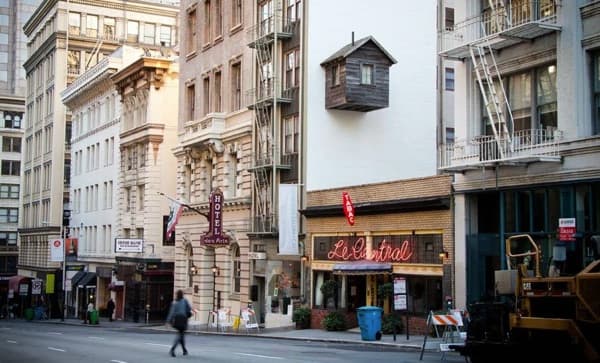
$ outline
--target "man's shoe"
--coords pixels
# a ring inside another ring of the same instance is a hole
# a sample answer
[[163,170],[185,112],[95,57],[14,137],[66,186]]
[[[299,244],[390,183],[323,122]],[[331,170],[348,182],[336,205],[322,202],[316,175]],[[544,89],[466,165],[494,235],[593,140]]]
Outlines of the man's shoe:
[[186,355],[188,355],[188,351],[186,350],[184,350],[183,353],[184,357]]
[[173,350],[170,350],[170,354],[172,357],[176,357],[176,356]]

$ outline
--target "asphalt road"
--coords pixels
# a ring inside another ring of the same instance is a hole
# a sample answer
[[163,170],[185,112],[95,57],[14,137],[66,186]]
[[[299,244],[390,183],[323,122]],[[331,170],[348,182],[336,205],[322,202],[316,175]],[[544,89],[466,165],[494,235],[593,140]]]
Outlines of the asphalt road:
[[[342,344],[247,337],[208,335],[187,335],[186,339],[189,355],[183,357],[180,347],[177,351],[177,359],[167,355],[175,334],[145,329],[116,329],[112,328],[33,323],[29,322],[0,320],[0,363],[68,363],[73,362],[96,363],[152,363],[178,361],[201,362],[243,362],[247,363],[310,362],[332,363],[365,362],[383,363],[388,362],[400,363],[405,362],[439,362],[441,357],[439,353],[426,353],[423,361],[419,361],[419,352],[401,352],[392,348],[374,347],[367,347],[363,345]],[[458,356],[452,355],[448,357],[447,362],[465,362]]]

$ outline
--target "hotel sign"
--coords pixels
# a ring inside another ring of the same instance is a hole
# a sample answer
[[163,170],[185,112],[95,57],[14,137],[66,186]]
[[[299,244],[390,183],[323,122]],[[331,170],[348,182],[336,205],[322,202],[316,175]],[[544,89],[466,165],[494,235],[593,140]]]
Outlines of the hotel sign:
[[209,231],[202,236],[201,237],[201,244],[209,246],[225,246],[229,244],[229,237],[223,234],[223,193],[218,189],[211,193],[210,198],[209,225]]

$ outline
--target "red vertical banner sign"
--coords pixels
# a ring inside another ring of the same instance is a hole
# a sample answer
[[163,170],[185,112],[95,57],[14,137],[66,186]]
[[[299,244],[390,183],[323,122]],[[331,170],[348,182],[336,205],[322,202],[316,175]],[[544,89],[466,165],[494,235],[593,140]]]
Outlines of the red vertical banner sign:
[[344,213],[349,224],[349,225],[353,226],[355,222],[355,213],[351,198],[347,192],[343,192],[342,194],[343,200],[343,205]]

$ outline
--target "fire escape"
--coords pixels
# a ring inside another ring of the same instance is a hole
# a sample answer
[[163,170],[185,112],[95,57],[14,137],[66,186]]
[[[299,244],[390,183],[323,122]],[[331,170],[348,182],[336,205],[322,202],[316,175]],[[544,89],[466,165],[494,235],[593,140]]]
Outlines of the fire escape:
[[561,134],[558,130],[531,129],[515,131],[512,113],[495,55],[500,50],[562,29],[556,22],[556,0],[489,0],[487,8],[479,15],[456,24],[453,28],[444,30],[440,35],[441,55],[449,59],[463,60],[469,58],[472,63],[472,69],[481,94],[482,103],[492,135],[480,135],[445,145],[441,151],[439,169],[462,172],[466,170],[495,165],[510,165],[535,162],[560,162],[559,145]]
[[273,0],[263,3],[259,6],[258,21],[248,32],[248,46],[254,49],[255,67],[255,85],[246,94],[248,107],[254,110],[252,164],[250,170],[253,174],[252,193],[252,232],[259,234],[275,234],[277,230],[277,195],[279,175],[280,169],[289,169],[289,165],[284,164],[281,159],[280,144],[281,135],[280,108],[282,104],[288,104],[292,101],[291,96],[282,91],[282,47],[284,41],[291,38],[293,34],[293,27],[282,15],[282,5],[281,0]]

